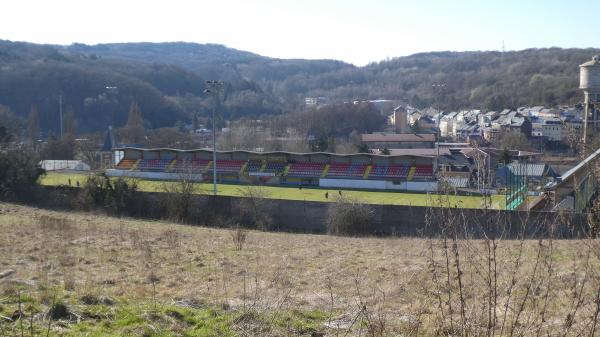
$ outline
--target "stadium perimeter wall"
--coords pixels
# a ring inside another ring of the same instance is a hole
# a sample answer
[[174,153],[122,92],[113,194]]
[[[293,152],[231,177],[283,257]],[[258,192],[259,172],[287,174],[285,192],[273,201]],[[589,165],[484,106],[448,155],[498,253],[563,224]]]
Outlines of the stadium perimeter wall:
[[434,181],[427,181],[423,182],[417,181],[402,181],[396,184],[392,181],[378,180],[339,179],[333,179],[321,178],[319,181],[319,187],[340,188],[359,189],[382,190],[416,191],[420,192],[437,191],[438,189],[438,183]]
[[197,181],[202,181],[202,174],[192,174],[184,173],[186,174],[179,173],[157,172],[133,171],[126,170],[106,169],[106,175],[110,177],[127,177],[143,179],[160,180],[179,180],[183,178],[190,180]]
[[[449,209],[413,206],[383,205],[368,205],[372,212],[372,234],[381,236],[428,237],[435,237],[452,227],[462,236],[477,238],[488,236],[511,238],[525,237],[532,238],[546,237],[575,238],[584,236],[587,231],[587,214],[544,212],[529,212],[473,209]],[[263,199],[261,208],[272,220],[271,230],[291,232],[327,233],[326,219],[331,203],[304,201]],[[186,219],[186,223],[208,226],[228,226],[237,222],[243,222],[239,216],[240,205],[249,199],[239,197],[194,195],[192,200],[198,211],[197,216],[193,219]],[[41,187],[34,200],[28,200],[27,203],[54,209],[79,210],[77,203],[79,190],[71,187]],[[167,218],[166,200],[171,196],[167,193],[151,192],[137,192],[135,205],[127,213],[121,215],[157,220]]]

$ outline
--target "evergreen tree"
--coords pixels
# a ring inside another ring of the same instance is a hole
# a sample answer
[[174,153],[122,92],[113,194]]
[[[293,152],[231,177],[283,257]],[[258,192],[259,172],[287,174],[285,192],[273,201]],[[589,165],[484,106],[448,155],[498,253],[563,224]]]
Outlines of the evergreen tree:
[[75,137],[77,133],[77,121],[75,115],[75,113],[72,107],[68,107],[67,113],[64,120],[64,126],[65,134],[72,137]]
[[127,122],[123,129],[124,133],[124,137],[127,142],[137,144],[143,142],[145,138],[145,130],[144,128],[142,114],[137,102],[132,102],[129,112]]
[[370,151],[366,143],[360,143],[357,147],[357,151],[360,153],[370,153]]
[[36,106],[31,104],[31,108],[28,117],[27,126],[28,124],[27,130],[29,139],[34,143],[39,139],[40,135],[40,120],[38,111]]

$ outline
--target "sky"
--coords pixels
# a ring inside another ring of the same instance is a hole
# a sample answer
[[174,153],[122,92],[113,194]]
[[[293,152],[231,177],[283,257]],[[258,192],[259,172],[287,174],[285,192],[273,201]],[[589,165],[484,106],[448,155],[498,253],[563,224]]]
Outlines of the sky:
[[179,41],[220,44],[270,57],[285,58],[336,59],[359,65],[395,57],[430,51],[501,50],[516,50],[547,47],[600,47],[600,37],[597,21],[600,10],[600,0],[445,0],[250,0],[164,0],[2,0],[0,7],[0,39],[66,45],[76,42],[90,44],[118,42],[166,42]]

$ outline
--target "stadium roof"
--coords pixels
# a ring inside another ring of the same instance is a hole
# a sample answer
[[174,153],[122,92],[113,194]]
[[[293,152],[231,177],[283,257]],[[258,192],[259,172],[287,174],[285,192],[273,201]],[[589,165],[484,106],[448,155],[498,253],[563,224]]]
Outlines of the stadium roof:
[[578,164],[566,172],[557,179],[560,181],[564,181],[568,179],[572,175],[579,170],[583,168],[591,162],[599,155],[600,155],[600,148],[593,153]]
[[[360,153],[344,154],[325,152],[311,152],[303,153],[283,151],[260,152],[244,150],[233,150],[229,151],[218,151],[216,152],[222,154],[243,153],[261,155],[299,155],[303,156],[316,155],[324,155],[346,157],[366,156],[373,157],[396,157],[409,156],[425,158],[430,158],[430,155],[408,154],[396,154],[384,155],[369,153]],[[188,150],[168,148],[149,148],[127,147],[121,147],[119,148],[114,148],[113,151],[123,151],[127,150],[144,151],[167,151],[184,153],[195,152],[204,152],[213,153],[212,149],[203,148],[197,149],[188,149]]]
[[376,134],[362,134],[361,138],[363,142],[435,142],[435,134],[426,133],[422,134],[385,134],[380,133]]
[[[415,148],[417,149],[409,148],[405,149],[401,148],[399,149],[389,149],[391,156],[408,156],[406,155],[415,156],[430,157],[434,157],[438,155],[438,150],[435,148]],[[439,148],[439,155],[449,154],[450,152],[448,148]]]
[[465,177],[451,176],[453,177],[446,177],[445,179],[452,187],[459,188],[465,188],[469,187],[469,179]]
[[523,175],[529,177],[534,177],[541,178],[547,176],[553,177],[557,176],[553,169],[548,165],[544,163],[514,163],[514,162],[502,167],[501,167],[496,170],[496,176],[502,176],[506,173],[502,173],[507,169],[509,170],[515,175]]

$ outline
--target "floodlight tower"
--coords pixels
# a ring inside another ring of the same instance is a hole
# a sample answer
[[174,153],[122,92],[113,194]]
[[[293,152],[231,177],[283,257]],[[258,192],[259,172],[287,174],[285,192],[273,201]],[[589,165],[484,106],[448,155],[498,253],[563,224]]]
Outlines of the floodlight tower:
[[[600,101],[600,56],[596,55],[589,61],[581,65],[580,66],[580,87],[584,92],[584,101],[583,134],[583,143],[586,144],[588,135],[588,124],[590,121],[590,108],[599,103]],[[591,120],[595,132],[597,130],[598,114],[598,109],[594,108]]]
[[206,81],[206,86],[209,88],[203,91],[205,94],[209,94],[213,96],[212,123],[212,130],[213,152],[213,195],[216,196],[217,194],[217,175],[216,136],[216,129],[215,118],[217,107],[219,106],[224,85],[222,81],[210,80]]

